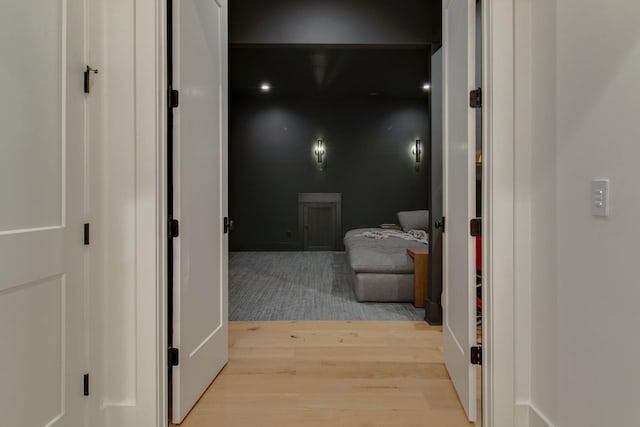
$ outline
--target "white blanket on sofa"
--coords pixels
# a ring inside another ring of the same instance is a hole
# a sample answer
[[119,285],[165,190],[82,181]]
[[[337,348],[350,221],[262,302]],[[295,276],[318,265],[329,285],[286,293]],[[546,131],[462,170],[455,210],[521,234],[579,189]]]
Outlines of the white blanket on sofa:
[[421,230],[409,230],[408,232],[404,232],[396,230],[384,230],[380,230],[366,231],[355,236],[360,236],[368,238],[377,239],[385,239],[389,237],[395,237],[410,241],[414,241],[426,244],[428,244],[428,235],[425,231]]

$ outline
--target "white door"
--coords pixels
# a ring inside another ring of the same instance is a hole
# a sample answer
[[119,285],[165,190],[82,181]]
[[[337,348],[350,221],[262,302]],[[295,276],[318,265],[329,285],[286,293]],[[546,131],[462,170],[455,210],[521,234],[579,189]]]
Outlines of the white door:
[[83,228],[84,206],[84,100],[83,89],[84,53],[83,0],[34,0],[3,2],[0,18],[0,79],[3,83],[3,92],[0,98],[0,316],[0,424],[8,426],[65,426],[74,427],[86,425],[83,380],[86,364],[86,352],[83,321],[84,305]]
[[228,234],[223,233],[223,219],[228,212],[227,192],[227,0],[181,0],[174,3],[173,17],[174,87],[180,94],[179,105],[174,111],[174,217],[180,224],[179,236],[174,240],[173,347],[180,349],[179,365],[173,367],[172,418],[174,423],[180,423],[228,360],[228,273]]
[[475,217],[475,111],[469,107],[469,93],[475,81],[475,22],[476,0],[443,0],[443,7],[443,156],[444,179],[443,200],[443,214],[446,220],[443,241],[444,270],[443,274],[444,296],[445,305],[443,309],[444,355],[447,369],[470,421],[476,421],[476,367],[470,363],[470,348],[476,344],[475,319],[475,250],[474,241],[470,234],[470,220]]

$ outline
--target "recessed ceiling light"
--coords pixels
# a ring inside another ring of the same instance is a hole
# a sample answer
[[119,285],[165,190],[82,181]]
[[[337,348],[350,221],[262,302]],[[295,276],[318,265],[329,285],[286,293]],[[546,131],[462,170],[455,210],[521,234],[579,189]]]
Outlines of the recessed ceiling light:
[[425,91],[429,91],[431,89],[431,85],[428,83],[424,83],[422,86],[422,90]]
[[265,82],[261,84],[260,88],[262,92],[269,92],[271,88],[270,84],[267,82]]

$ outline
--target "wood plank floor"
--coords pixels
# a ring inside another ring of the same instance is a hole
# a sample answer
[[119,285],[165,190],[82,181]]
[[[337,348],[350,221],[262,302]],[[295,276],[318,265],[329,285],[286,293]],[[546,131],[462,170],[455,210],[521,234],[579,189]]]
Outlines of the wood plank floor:
[[268,322],[230,322],[230,361],[183,423],[183,427],[232,427],[254,426],[302,427],[392,426],[467,427],[474,424],[468,423],[443,364],[441,327],[430,327],[423,322],[385,321],[272,321]]

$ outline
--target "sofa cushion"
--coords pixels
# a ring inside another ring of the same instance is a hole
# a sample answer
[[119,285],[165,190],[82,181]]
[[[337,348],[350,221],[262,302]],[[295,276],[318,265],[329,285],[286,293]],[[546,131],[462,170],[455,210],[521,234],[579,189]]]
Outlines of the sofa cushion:
[[429,227],[429,210],[416,210],[414,211],[402,211],[397,213],[398,220],[402,228],[402,230],[406,232],[413,229],[417,230],[421,230],[428,231]]
[[405,240],[401,238],[394,237],[390,237],[383,239],[374,239],[361,236],[362,233],[379,229],[357,229],[348,231],[345,237],[344,242],[350,265],[354,272],[359,273],[402,273],[413,274],[413,259],[407,254],[406,249],[410,247],[425,247],[428,245],[417,242]]

